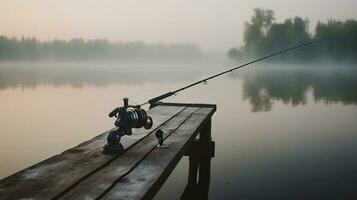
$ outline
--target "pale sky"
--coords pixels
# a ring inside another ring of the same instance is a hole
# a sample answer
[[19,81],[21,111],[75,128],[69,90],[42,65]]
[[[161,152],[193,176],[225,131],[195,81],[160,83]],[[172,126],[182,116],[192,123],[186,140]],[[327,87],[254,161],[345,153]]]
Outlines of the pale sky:
[[266,8],[273,9],[278,21],[296,16],[306,17],[310,19],[313,26],[319,20],[325,21],[330,18],[342,20],[349,18],[357,19],[357,0],[223,0],[100,0],[0,0],[0,35],[21,37],[22,36],[33,36],[41,40],[50,40],[55,38],[68,39],[79,37],[86,39],[103,38],[113,41],[136,41],[140,40],[150,43],[166,42],[171,43],[183,43],[190,42],[198,44],[205,51],[225,51],[233,46],[241,45],[244,22],[249,20],[253,12],[253,8]]

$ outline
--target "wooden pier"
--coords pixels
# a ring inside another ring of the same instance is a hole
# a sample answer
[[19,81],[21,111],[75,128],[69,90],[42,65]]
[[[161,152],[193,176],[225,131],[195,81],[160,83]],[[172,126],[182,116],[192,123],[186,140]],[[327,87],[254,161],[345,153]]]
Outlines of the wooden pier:
[[[140,129],[134,130],[132,135],[123,137],[121,141],[123,152],[115,154],[103,154],[103,147],[107,142],[106,138],[108,131],[92,139],[10,176],[0,181],[0,199],[81,199],[85,200],[96,199],[152,199],[164,183],[179,161],[185,155],[189,155],[189,162],[188,183],[180,199],[207,199],[210,176],[210,165],[211,159],[214,155],[214,143],[211,138],[211,118],[216,109],[216,105],[198,104],[155,103],[147,113],[154,119],[154,125],[150,130]],[[155,132],[160,129],[164,132],[164,148],[159,148]],[[172,197],[177,200],[180,197]]]

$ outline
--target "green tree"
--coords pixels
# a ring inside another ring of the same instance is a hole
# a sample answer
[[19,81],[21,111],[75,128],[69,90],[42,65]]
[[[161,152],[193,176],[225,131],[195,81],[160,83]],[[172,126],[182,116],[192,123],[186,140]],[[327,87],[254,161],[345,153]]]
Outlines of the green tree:
[[263,45],[266,32],[269,30],[275,18],[274,17],[274,13],[272,10],[266,9],[261,9],[258,8],[254,9],[254,14],[250,22],[245,23],[245,29],[243,38],[245,51],[249,54],[255,55],[256,54],[260,55],[259,54],[259,48]]
[[233,48],[228,51],[228,56],[235,59],[240,59],[248,55],[252,55],[260,57],[275,51],[280,50],[301,44],[309,41],[313,39],[319,39],[334,35],[339,34],[339,37],[313,45],[303,49],[298,49],[283,56],[273,58],[272,60],[297,61],[302,62],[314,61],[327,58],[337,61],[357,61],[357,21],[355,20],[338,21],[333,19],[326,21],[328,23],[318,22],[315,29],[315,34],[313,37],[309,32],[309,20],[305,18],[297,17],[291,19],[287,19],[282,23],[278,23],[274,22],[274,13],[272,10],[262,9],[254,9],[254,14],[249,22],[246,22],[243,39],[244,45],[240,48]]

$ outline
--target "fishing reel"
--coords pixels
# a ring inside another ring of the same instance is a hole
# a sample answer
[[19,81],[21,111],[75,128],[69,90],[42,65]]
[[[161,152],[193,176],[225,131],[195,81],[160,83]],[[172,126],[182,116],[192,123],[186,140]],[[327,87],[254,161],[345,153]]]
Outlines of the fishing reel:
[[119,145],[121,137],[127,135],[132,135],[132,128],[142,128],[149,129],[153,126],[153,121],[151,117],[147,115],[145,110],[140,108],[140,105],[133,106],[128,104],[128,98],[123,98],[124,106],[115,108],[114,110],[109,113],[109,117],[116,117],[115,126],[118,127],[117,129],[110,131],[107,137],[108,144],[104,148],[105,150],[116,145]]

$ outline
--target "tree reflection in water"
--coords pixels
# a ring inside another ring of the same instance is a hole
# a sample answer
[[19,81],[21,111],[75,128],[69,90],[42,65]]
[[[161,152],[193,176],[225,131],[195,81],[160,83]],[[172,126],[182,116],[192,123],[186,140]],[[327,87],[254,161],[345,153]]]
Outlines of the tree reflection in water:
[[244,99],[248,100],[252,106],[252,112],[269,111],[272,109],[274,101],[281,101],[285,104],[290,104],[294,106],[307,104],[307,95],[310,90],[315,102],[323,102],[326,104],[336,103],[349,104],[357,104],[357,69],[335,67],[335,68],[307,68],[267,69],[261,69],[254,71],[248,71],[242,76],[243,80],[243,93]]
[[[315,102],[322,102],[326,104],[336,103],[349,104],[357,104],[357,67],[335,66],[321,67],[321,65],[297,66],[293,66],[277,65],[277,67],[273,67],[269,64],[264,63],[259,66],[250,66],[234,73],[228,75],[232,78],[239,78],[243,80],[243,98],[249,101],[252,107],[252,112],[268,111],[272,110],[274,101],[278,101],[295,106],[300,105],[306,105],[308,100],[307,96],[311,93]],[[208,68],[204,64],[186,65],[174,65],[168,66],[164,65],[136,64],[132,63],[128,64],[122,64],[118,67],[116,64],[84,63],[74,63],[70,64],[54,63],[21,63],[17,64],[0,65],[0,90],[11,88],[34,89],[38,86],[44,85],[59,86],[67,85],[73,87],[80,88],[86,85],[101,87],[113,84],[119,84],[140,85],[146,82],[158,82],[162,83],[171,82],[180,82],[184,81],[191,82],[196,80],[212,71],[221,71],[212,67]]]

